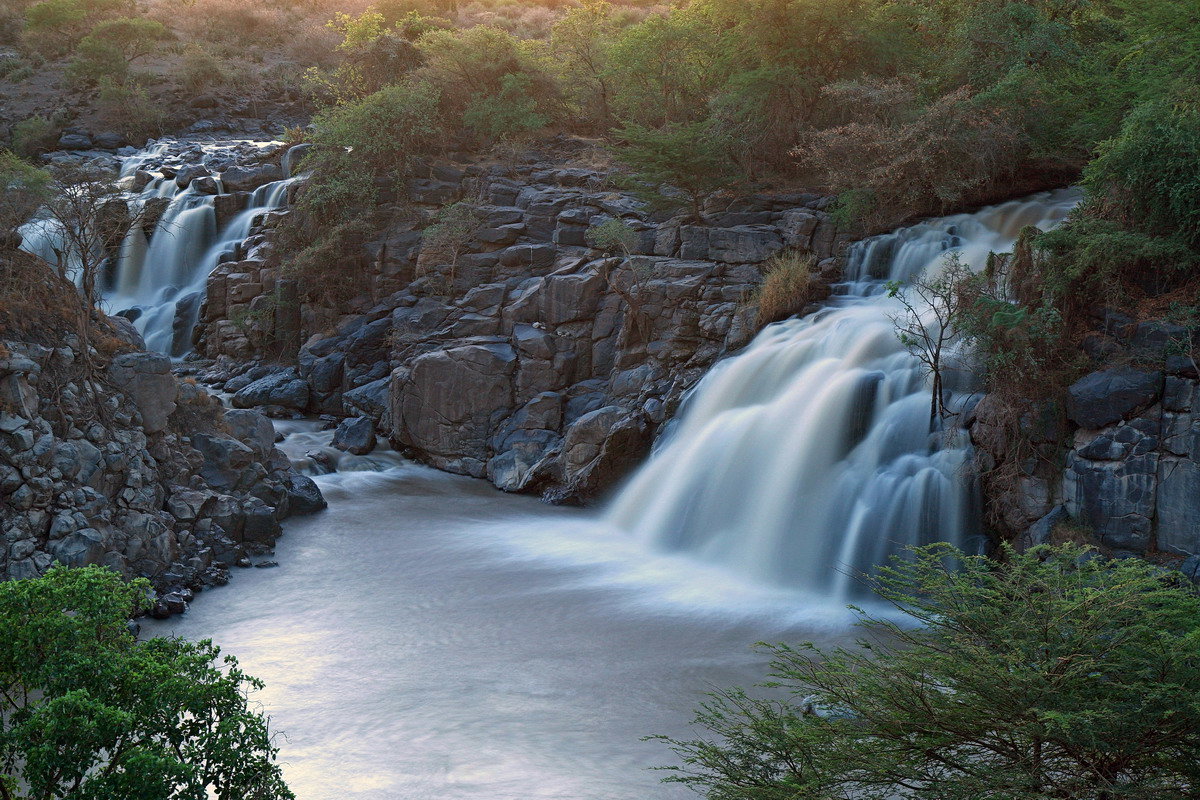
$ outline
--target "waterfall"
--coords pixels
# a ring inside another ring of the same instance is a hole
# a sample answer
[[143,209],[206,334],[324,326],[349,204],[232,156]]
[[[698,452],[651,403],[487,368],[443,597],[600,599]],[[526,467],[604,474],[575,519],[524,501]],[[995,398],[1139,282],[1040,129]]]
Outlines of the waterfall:
[[[181,143],[160,142],[122,160],[119,185],[127,188],[137,170],[147,170],[153,177],[139,193],[128,197],[131,219],[137,220],[150,202],[167,203],[149,235],[139,223],[131,226],[122,241],[113,263],[107,265],[101,285],[101,299],[107,311],[128,317],[144,338],[148,349],[179,357],[191,350],[191,331],[197,321],[208,275],[246,239],[256,218],[284,203],[290,179],[266,184],[251,192],[243,209],[225,224],[218,224],[217,195],[199,193],[190,186],[180,189],[175,181],[148,165],[161,159]],[[52,220],[36,219],[18,229],[23,237],[22,248],[57,265],[62,247],[62,232]],[[261,147],[266,143],[231,142],[188,146],[187,156],[197,157],[237,145]],[[68,269],[74,259],[67,253]]]
[[885,280],[907,281],[939,268],[946,253],[956,250],[966,264],[981,268],[989,252],[1009,250],[1024,226],[1054,227],[1078,201],[1077,191],[1063,190],[926,222],[854,244],[847,255],[846,279],[825,308],[812,315],[767,326],[743,352],[716,365],[692,392],[667,438],[623,489],[607,512],[610,520],[656,548],[684,552],[759,580],[843,601],[858,593],[854,577],[909,546],[944,540],[969,549],[979,538],[977,491],[971,478],[969,446],[960,430],[930,430],[928,379],[917,360],[899,343],[891,317],[900,305],[883,290]]

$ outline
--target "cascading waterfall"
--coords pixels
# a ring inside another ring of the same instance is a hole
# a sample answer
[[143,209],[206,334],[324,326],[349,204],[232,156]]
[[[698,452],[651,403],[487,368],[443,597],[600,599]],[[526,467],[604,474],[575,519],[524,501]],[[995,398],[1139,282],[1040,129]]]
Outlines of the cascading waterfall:
[[691,393],[673,430],[615,500],[608,513],[611,521],[660,549],[682,551],[764,581],[843,601],[857,593],[854,577],[909,546],[944,540],[970,549],[978,535],[977,493],[969,474],[969,445],[959,430],[930,430],[928,379],[917,360],[899,343],[891,317],[901,306],[884,291],[884,281],[907,281],[940,268],[946,254],[955,250],[971,267],[981,268],[989,252],[1008,251],[1025,225],[1049,228],[1059,223],[1079,199],[1073,190],[1059,190],[965,214],[932,220],[855,244],[847,255],[847,282],[821,312],[766,327],[744,352],[717,365]]
[[[129,199],[130,215],[135,221],[151,200],[169,200],[149,236],[139,223],[130,227],[102,286],[102,301],[108,311],[128,317],[143,336],[148,349],[180,357],[190,349],[191,330],[196,324],[207,278],[214,268],[246,238],[256,217],[283,204],[291,179],[265,184],[252,192],[243,210],[222,226],[217,223],[216,196],[195,191],[191,186],[179,190],[175,180],[151,170],[153,177],[141,192]],[[39,218],[22,227],[22,248],[54,264],[59,262],[63,236],[53,221]],[[124,159],[119,173],[124,180],[167,152],[172,144],[164,141]]]

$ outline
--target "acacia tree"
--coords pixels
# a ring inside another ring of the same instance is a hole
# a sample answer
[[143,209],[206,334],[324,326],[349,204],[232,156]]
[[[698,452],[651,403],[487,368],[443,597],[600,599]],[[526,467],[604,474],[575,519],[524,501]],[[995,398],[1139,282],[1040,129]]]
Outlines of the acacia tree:
[[620,143],[614,147],[617,157],[633,170],[635,178],[653,186],[658,195],[646,198],[661,203],[670,201],[669,188],[681,190],[686,196],[694,220],[703,220],[702,206],[705,200],[718,191],[729,187],[739,176],[728,154],[728,139],[708,121],[682,124],[671,123],[657,129],[630,123],[617,133]]
[[46,200],[51,176],[45,171],[35,167],[8,151],[0,148],[0,249],[16,239],[11,235],[20,226],[32,218]]
[[944,543],[917,549],[868,580],[879,595],[909,616],[903,623],[856,611],[868,636],[854,648],[763,646],[772,657],[770,686],[783,691],[783,700],[770,701],[737,689],[714,693],[695,718],[703,737],[684,741],[663,737],[683,759],[666,780],[688,784],[713,800],[1158,800],[1196,796],[1200,772],[1200,596],[1186,580],[1139,559],[1107,561],[1076,545],[1040,546],[1022,555],[1006,547],[1002,561],[967,555]]
[[639,234],[623,219],[614,218],[589,228],[585,235],[590,246],[612,255],[619,255],[621,259],[611,259],[601,262],[600,272],[607,284],[626,304],[629,309],[632,321],[632,328],[643,341],[649,336],[649,322],[645,317],[638,295],[653,274],[652,263],[649,259],[636,258],[630,254],[639,242]]
[[3,800],[133,798],[144,800],[195,800],[212,796],[221,800],[284,800],[294,797],[282,780],[266,718],[250,708],[248,693],[262,688],[262,683],[242,671],[233,656],[220,657],[220,650],[209,641],[157,638],[139,643],[128,629],[130,616],[147,608],[149,585],[143,578],[127,583],[113,571],[97,567],[71,569],[55,566],[40,578],[0,582],[0,739],[0,796]]
[[932,425],[946,414],[944,375],[947,357],[953,345],[959,338],[957,324],[966,307],[961,289],[963,282],[973,274],[956,251],[944,257],[942,267],[932,276],[920,276],[906,285],[893,280],[887,286],[888,294],[900,301],[903,310],[891,316],[899,340],[921,363],[932,382],[931,389],[930,420]]

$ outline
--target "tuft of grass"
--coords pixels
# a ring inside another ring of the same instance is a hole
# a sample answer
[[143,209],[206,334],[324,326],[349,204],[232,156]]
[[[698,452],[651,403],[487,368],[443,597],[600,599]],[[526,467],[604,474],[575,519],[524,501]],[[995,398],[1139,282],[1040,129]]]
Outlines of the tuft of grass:
[[758,328],[781,320],[800,312],[810,300],[815,260],[810,254],[793,251],[788,251],[774,256],[764,264],[764,281],[758,286],[750,300],[758,308],[756,322]]

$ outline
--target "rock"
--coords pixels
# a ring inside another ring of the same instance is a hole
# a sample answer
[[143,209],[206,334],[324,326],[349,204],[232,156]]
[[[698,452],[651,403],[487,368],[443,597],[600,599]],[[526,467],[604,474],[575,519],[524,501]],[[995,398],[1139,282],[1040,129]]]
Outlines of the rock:
[[178,393],[178,386],[171,372],[171,363],[168,357],[159,353],[137,352],[120,355],[114,358],[108,369],[108,376],[111,382],[125,393],[141,413],[145,433],[158,433],[166,428],[170,415],[175,410]]
[[367,417],[358,417],[344,420],[337,426],[332,442],[333,447],[355,455],[365,455],[372,451],[376,445],[375,422]]
[[196,433],[191,436],[192,446],[203,456],[203,464],[199,472],[200,477],[210,486],[223,491],[242,490],[248,489],[257,476],[249,471],[255,460],[254,450],[236,439],[215,434]]
[[116,150],[122,148],[127,144],[127,140],[122,134],[110,131],[97,134],[93,138],[93,147],[105,150]]
[[318,512],[327,508],[327,504],[315,482],[306,476],[298,474],[292,474],[287,477],[285,483],[289,500],[289,510],[295,514],[306,514]]
[[92,148],[93,142],[90,136],[83,132],[75,132],[73,133],[65,133],[59,138],[58,145],[60,149],[69,150],[87,150]]
[[210,176],[201,176],[196,178],[190,183],[190,187],[193,192],[197,194],[208,195],[217,195],[219,192],[219,187],[216,180]]
[[193,164],[184,167],[177,172],[174,179],[178,188],[183,189],[187,188],[195,179],[202,177],[210,177],[211,173],[205,165]]
[[1090,374],[1079,380],[1069,388],[1066,405],[1068,417],[1080,427],[1089,430],[1098,429],[1119,421],[1140,408],[1154,402],[1158,397],[1163,383],[1163,374],[1129,367],[1119,367]]
[[1062,505],[1055,508],[1032,525],[1017,541],[1015,545],[1018,552],[1023,552],[1035,546],[1051,543],[1051,535],[1056,527],[1060,524],[1070,522],[1070,516]]
[[250,167],[234,166],[223,171],[220,175],[221,182],[225,190],[229,192],[242,192],[251,191],[263,185],[280,180],[284,177],[283,171],[279,166],[267,163]]
[[581,416],[569,429],[563,439],[561,459],[564,483],[572,499],[587,501],[594,499],[645,457],[651,443],[650,428],[641,412],[630,412],[618,406],[608,406]]
[[105,537],[98,531],[90,527],[67,534],[62,538],[47,544],[47,551],[54,560],[68,567],[81,567],[101,563],[106,549]]
[[369,383],[344,393],[343,398],[343,404],[348,411],[357,411],[376,420],[381,420],[387,409],[390,380],[390,376]]
[[225,412],[224,419],[234,437],[251,448],[260,460],[269,460],[274,450],[275,432],[270,420],[259,412],[247,409],[238,409]]
[[270,405],[303,411],[308,407],[310,396],[309,385],[293,371],[289,369],[269,375],[254,381],[235,393],[231,402],[235,408],[247,408]]
[[201,94],[192,99],[188,104],[190,108],[197,109],[206,109],[217,108],[219,105],[219,99],[210,94]]

